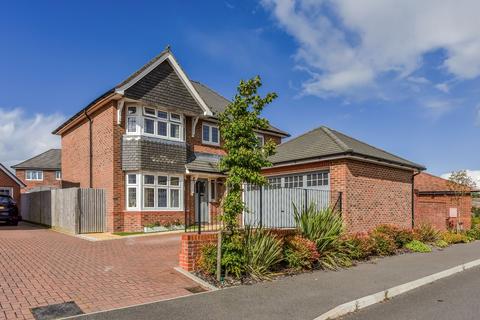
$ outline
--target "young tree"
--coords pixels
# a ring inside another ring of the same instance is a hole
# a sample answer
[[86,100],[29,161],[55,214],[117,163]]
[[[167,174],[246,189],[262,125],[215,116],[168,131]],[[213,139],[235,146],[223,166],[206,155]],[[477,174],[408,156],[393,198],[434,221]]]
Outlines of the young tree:
[[461,197],[469,193],[474,189],[475,189],[476,185],[475,181],[467,174],[466,170],[456,171],[452,172],[448,180],[448,186],[449,190],[453,192],[458,203]]
[[257,93],[262,84],[259,76],[247,81],[240,81],[234,100],[220,116],[220,130],[224,143],[224,148],[227,154],[220,162],[220,169],[227,173],[226,185],[227,193],[222,203],[223,211],[222,217],[226,230],[233,235],[238,229],[238,217],[244,210],[244,205],[242,194],[244,183],[259,185],[266,185],[266,178],[261,175],[261,169],[272,165],[268,158],[275,153],[275,142],[267,141],[263,147],[259,146],[257,137],[254,130],[268,129],[269,121],[261,116],[263,109],[277,97],[277,93],[269,93],[263,98]]

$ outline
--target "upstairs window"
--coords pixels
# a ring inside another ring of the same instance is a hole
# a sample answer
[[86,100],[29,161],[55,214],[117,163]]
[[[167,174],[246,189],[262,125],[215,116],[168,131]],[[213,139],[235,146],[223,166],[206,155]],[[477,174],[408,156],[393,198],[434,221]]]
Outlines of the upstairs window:
[[216,145],[220,145],[220,137],[219,130],[218,126],[213,125],[209,124],[203,124],[202,127],[202,143],[207,144]]
[[184,137],[184,119],[182,115],[165,111],[150,107],[143,107],[131,106],[127,108],[126,133],[131,135],[138,134],[146,135],[170,140],[183,141]]
[[33,170],[27,170],[26,173],[26,180],[38,181],[42,181],[43,179],[43,171]]
[[260,134],[256,134],[257,139],[258,141],[258,145],[259,147],[263,147],[264,145],[264,136]]
[[57,180],[61,180],[61,171],[55,171],[55,179]]

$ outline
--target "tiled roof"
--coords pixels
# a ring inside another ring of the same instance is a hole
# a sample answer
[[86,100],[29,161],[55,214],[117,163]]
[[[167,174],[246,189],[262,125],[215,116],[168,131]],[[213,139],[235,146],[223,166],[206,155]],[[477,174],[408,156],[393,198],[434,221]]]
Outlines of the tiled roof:
[[220,156],[215,155],[211,154],[199,153],[195,153],[194,157],[185,165],[187,169],[191,172],[198,172],[217,173],[221,173],[218,166],[220,161]]
[[[440,177],[424,172],[423,172],[415,176],[414,181],[414,188],[419,192],[427,193],[431,192],[435,193],[442,192],[448,192],[452,191],[449,185],[449,181]],[[469,193],[470,189],[473,192],[470,188],[467,188]]]
[[275,164],[285,163],[313,159],[319,159],[334,156],[355,156],[368,158],[392,164],[424,170],[425,167],[375,147],[346,135],[340,132],[321,126],[284,143],[277,147],[277,153],[269,159]]
[[61,170],[61,149],[51,149],[47,151],[31,158],[20,163],[16,165],[12,166],[12,168],[17,169],[42,169],[57,170]]

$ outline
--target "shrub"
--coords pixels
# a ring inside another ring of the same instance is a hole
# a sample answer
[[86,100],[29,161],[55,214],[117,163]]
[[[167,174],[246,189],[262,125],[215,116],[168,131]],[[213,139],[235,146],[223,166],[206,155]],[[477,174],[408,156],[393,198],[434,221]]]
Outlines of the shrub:
[[393,238],[387,234],[375,231],[373,231],[370,235],[374,242],[374,248],[373,253],[376,255],[383,256],[394,255],[396,252],[397,247],[395,242]]
[[402,229],[392,225],[380,225],[373,231],[385,234],[389,236],[394,239],[397,248],[401,248],[405,246],[405,245],[413,240],[414,240],[414,235],[410,230]]
[[348,248],[349,257],[354,260],[363,260],[367,259],[375,253],[375,242],[368,234],[363,233],[359,233],[350,235],[344,239]]
[[440,239],[441,236],[439,231],[435,230],[431,225],[425,224],[414,230],[415,238],[420,241],[426,243],[433,243]]
[[418,240],[413,240],[405,245],[405,249],[406,248],[414,252],[418,252],[423,253],[430,252],[432,251],[430,247],[424,243]]
[[196,267],[203,272],[210,275],[215,274],[216,270],[217,256],[217,247],[215,244],[211,243],[212,244],[207,244],[203,245],[200,251],[200,257],[198,258]]
[[441,240],[437,240],[435,243],[435,246],[439,248],[444,248],[448,247],[449,244],[445,241],[443,239],[439,239]]
[[478,226],[476,226],[469,230],[467,230],[466,235],[472,239],[475,240],[480,240],[480,227]]
[[282,250],[282,240],[270,232],[263,229],[258,229],[246,228],[244,236],[244,245],[245,267],[247,272],[253,277],[259,279],[269,278],[269,275],[274,267],[283,259]]
[[465,234],[460,233],[456,233],[447,231],[442,234],[442,239],[449,244],[466,243],[470,242],[470,241],[469,237]]
[[294,208],[294,215],[297,228],[302,236],[316,243],[318,253],[320,254],[319,263],[321,267],[329,269],[339,269],[337,268],[351,265],[351,261],[348,254],[348,250],[341,238],[343,231],[343,221],[341,216],[330,208],[319,210],[318,211],[313,203],[305,210],[299,212],[295,205]]
[[295,237],[288,238],[285,246],[284,253],[285,260],[288,264],[289,267],[297,270],[306,269],[311,269],[320,256],[317,250],[316,245],[313,241],[307,239],[300,236],[293,236]]

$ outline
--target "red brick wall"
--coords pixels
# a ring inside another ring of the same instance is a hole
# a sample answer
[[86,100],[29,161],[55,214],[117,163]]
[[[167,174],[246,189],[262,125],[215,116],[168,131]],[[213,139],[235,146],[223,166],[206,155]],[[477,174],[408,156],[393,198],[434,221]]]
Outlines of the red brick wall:
[[413,172],[408,170],[394,168],[371,163],[347,159],[342,160],[322,161],[311,163],[294,165],[286,167],[277,167],[269,168],[262,171],[267,175],[276,175],[321,170],[330,170],[330,186],[332,193],[332,202],[336,199],[337,192],[342,192],[342,212],[348,232],[368,231],[381,224],[394,224],[403,228],[410,228],[411,224],[412,186],[411,180]]
[[35,188],[43,187],[60,188],[62,187],[62,180],[57,180],[55,176],[56,170],[43,170],[43,180],[41,181],[26,180],[26,170],[22,169],[17,169],[14,174],[27,186],[20,191],[25,192]]
[[[117,184],[114,180],[114,175],[118,174],[118,170],[120,165],[120,143],[116,121],[116,101],[109,101],[97,111],[90,115],[92,119],[92,151],[93,155],[92,164],[93,169],[92,180],[92,187],[106,189],[107,231],[115,231],[114,206],[121,202],[121,196],[118,192]],[[63,179],[66,185],[77,186],[85,188],[89,188],[89,124],[86,118],[83,121],[62,135],[62,167]]]
[[217,233],[205,233],[199,234],[191,233],[187,233],[182,235],[181,242],[181,248],[179,256],[179,263],[180,267],[187,271],[195,271],[196,263],[200,255],[201,249],[203,246],[209,243],[217,243]]
[[134,232],[143,231],[143,227],[149,224],[158,222],[162,225],[166,223],[171,223],[177,220],[181,221],[183,223],[185,214],[184,211],[153,211],[149,212],[143,211],[129,211],[123,213],[123,231],[130,232]]
[[[461,226],[466,230],[471,228],[471,215],[472,201],[470,196],[463,196],[459,198],[449,195],[423,195],[415,194],[415,227],[420,226],[423,224],[429,224],[439,230],[447,230],[449,222],[451,220],[453,228],[457,225],[457,221],[460,222]],[[458,218],[449,218],[449,212],[450,208],[457,208]]]
[[13,189],[13,195],[12,195],[17,204],[20,204],[20,186],[10,177],[1,170],[0,171],[0,187],[9,187]]

